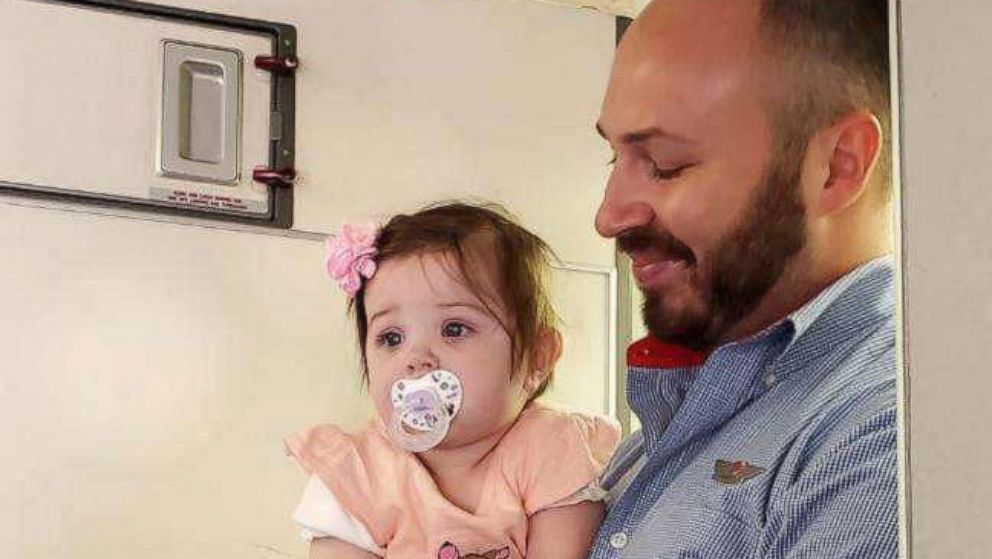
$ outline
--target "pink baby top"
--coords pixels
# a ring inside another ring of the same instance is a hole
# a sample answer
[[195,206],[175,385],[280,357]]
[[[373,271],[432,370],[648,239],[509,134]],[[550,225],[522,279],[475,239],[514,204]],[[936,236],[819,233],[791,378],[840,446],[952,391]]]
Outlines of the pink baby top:
[[439,490],[430,474],[415,456],[395,446],[385,434],[381,422],[376,421],[359,434],[350,435],[331,425],[319,425],[287,440],[287,447],[305,470],[329,489],[328,498],[336,499],[352,521],[358,523],[389,559],[446,559],[476,555],[504,559],[522,559],[526,553],[528,518],[542,509],[602,498],[589,491],[619,442],[620,430],[615,420],[564,410],[532,401],[493,451],[480,501],[474,513],[452,504]]

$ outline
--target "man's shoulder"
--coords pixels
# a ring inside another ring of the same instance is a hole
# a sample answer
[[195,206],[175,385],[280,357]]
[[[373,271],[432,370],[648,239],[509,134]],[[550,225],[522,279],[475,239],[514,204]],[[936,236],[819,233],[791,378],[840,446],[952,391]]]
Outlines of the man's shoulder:
[[898,412],[898,365],[893,322],[888,320],[876,325],[875,331],[864,333],[855,343],[834,349],[821,363],[813,364],[797,378],[792,390],[794,396],[791,403],[796,429],[784,465],[802,469],[809,463],[865,438],[883,433],[892,435],[890,451],[894,454]]
[[[774,366],[776,374],[786,381],[784,388],[791,386],[792,394],[785,397],[798,400],[793,408],[803,416],[801,425],[816,421],[835,423],[843,416],[874,415],[878,412],[896,409],[896,384],[898,369],[896,336],[897,323],[891,299],[892,294],[885,281],[878,280],[883,287],[867,290],[862,287],[861,297],[849,297],[851,289],[838,299],[797,339],[789,346]],[[874,276],[868,275],[861,283],[871,280]]]

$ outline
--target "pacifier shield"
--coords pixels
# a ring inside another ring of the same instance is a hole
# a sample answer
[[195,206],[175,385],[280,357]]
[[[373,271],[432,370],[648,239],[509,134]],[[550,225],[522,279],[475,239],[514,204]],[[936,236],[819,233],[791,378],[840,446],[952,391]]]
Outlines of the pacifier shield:
[[421,452],[434,447],[444,439],[453,418],[460,410],[462,399],[461,385],[458,377],[449,371],[438,369],[414,379],[402,379],[395,382],[391,390],[392,417],[389,423],[391,436],[398,445],[413,452]]

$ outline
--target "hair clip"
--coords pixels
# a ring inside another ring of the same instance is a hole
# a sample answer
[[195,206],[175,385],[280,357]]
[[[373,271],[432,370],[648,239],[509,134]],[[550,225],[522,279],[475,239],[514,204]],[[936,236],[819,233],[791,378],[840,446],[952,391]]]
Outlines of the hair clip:
[[354,297],[362,285],[362,278],[370,279],[375,273],[377,268],[375,257],[378,251],[375,244],[379,231],[379,227],[372,223],[363,226],[344,223],[339,234],[327,237],[325,246],[326,250],[325,263],[327,272],[350,297]]

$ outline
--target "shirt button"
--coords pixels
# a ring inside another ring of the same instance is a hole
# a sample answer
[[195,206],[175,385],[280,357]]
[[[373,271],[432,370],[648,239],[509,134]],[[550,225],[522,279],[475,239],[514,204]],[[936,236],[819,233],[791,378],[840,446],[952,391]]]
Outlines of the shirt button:
[[613,548],[618,550],[623,548],[627,545],[628,541],[628,537],[624,532],[619,532],[613,534],[610,538],[610,544]]
[[768,373],[764,378],[764,383],[767,388],[771,388],[775,386],[778,381],[777,376],[773,373]]

